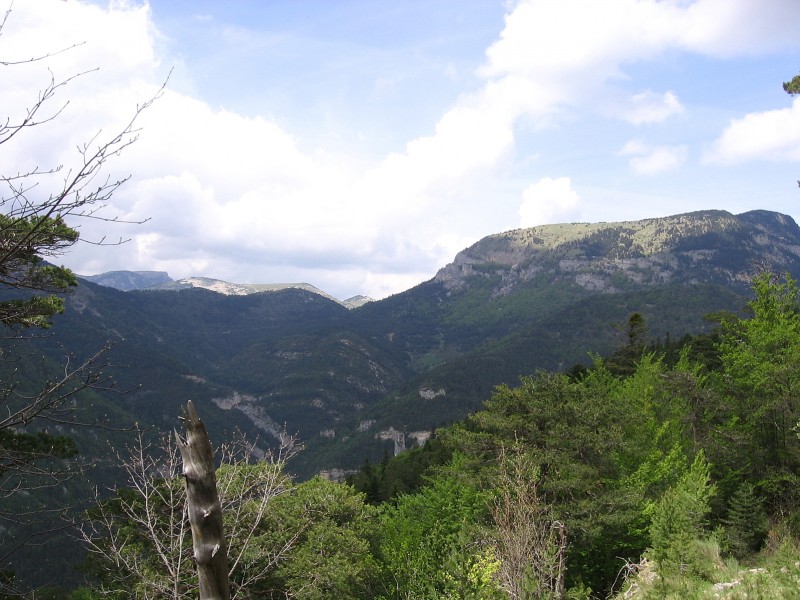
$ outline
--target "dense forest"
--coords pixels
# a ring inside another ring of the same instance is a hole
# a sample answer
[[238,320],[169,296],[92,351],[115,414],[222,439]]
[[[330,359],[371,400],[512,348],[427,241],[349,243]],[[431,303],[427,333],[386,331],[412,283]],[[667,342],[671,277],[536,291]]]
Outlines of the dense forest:
[[[425,446],[373,464],[368,463],[345,484],[316,479],[296,484],[285,471],[286,453],[255,461],[245,440],[220,449],[218,480],[224,512],[233,598],[544,598],[795,597],[800,577],[800,498],[798,480],[800,465],[800,308],[796,281],[765,274],[755,277],[748,316],[712,315],[718,324],[713,333],[654,346],[647,338],[647,324],[637,312],[620,329],[621,347],[612,355],[563,372],[538,372],[495,390],[483,407],[463,421],[439,430]],[[100,598],[193,597],[196,586],[178,457],[170,438],[155,447],[141,437],[139,443],[118,452],[130,480],[111,498],[102,499],[84,515],[79,528],[90,554],[84,568],[90,585],[74,591],[39,590],[37,597]]]

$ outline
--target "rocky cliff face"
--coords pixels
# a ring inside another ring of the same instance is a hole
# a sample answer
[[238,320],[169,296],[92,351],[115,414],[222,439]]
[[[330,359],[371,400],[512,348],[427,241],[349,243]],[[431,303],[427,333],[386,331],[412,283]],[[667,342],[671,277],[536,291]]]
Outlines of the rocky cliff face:
[[735,215],[722,211],[704,211],[662,218],[612,223],[581,223],[550,225],[516,230],[487,237],[457,255],[454,262],[441,269],[435,278],[451,292],[469,287],[472,277],[495,278],[494,295],[506,295],[521,283],[542,275],[558,280],[569,280],[591,292],[614,293],[633,285],[653,285],[671,282],[690,283],[700,281],[747,287],[753,274],[764,269],[780,273],[792,270],[800,254],[800,229],[791,217],[766,211],[756,211]]

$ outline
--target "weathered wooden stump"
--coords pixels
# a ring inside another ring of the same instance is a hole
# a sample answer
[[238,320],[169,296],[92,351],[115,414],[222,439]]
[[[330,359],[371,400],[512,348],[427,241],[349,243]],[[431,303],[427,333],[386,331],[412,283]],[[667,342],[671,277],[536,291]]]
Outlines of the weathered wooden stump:
[[230,600],[230,591],[228,573],[227,546],[223,531],[223,522],[221,506],[217,490],[213,451],[206,428],[198,416],[192,402],[188,401],[183,417],[186,428],[185,440],[175,431],[177,442],[183,461],[183,473],[185,478],[187,494],[187,511],[192,533],[194,556],[196,561],[199,583],[199,600]]

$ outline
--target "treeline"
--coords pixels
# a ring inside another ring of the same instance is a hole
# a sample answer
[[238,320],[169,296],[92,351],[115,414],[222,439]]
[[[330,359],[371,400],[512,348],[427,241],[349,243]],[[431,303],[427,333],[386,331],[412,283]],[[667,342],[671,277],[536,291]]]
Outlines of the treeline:
[[[440,430],[424,447],[365,467],[346,485],[319,480],[294,484],[284,470],[284,459],[253,462],[245,447],[227,453],[219,473],[229,544],[232,589],[235,598],[603,598],[638,585],[638,597],[684,595],[723,579],[738,565],[784,556],[788,562],[775,572],[797,578],[797,541],[800,537],[800,438],[800,309],[796,282],[765,274],[755,278],[749,316],[717,315],[718,327],[712,335],[649,346],[644,321],[636,314],[621,329],[623,344],[615,355],[563,373],[540,372],[496,389],[483,408],[460,423]],[[82,529],[91,553],[87,568],[93,586],[72,593],[72,597],[190,597],[194,589],[191,544],[183,515],[182,487],[169,444],[157,453],[143,444],[125,459],[132,484],[90,511]]]

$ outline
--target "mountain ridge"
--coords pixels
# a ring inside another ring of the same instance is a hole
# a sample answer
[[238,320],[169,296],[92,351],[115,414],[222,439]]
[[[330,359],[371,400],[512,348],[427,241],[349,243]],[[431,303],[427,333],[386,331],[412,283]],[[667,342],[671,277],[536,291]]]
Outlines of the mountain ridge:
[[[54,330],[77,339],[63,347],[118,339],[116,363],[134,366],[122,379],[131,387],[147,382],[125,401],[139,418],[142,410],[159,417],[149,422],[161,428],[169,425],[174,399],[191,396],[213,424],[225,425],[233,411],[266,437],[273,437],[276,423],[299,435],[307,449],[298,460],[297,472],[305,477],[320,471],[357,466],[367,456],[379,458],[388,438],[409,431],[420,440],[438,424],[455,420],[478,408],[494,386],[541,369],[562,369],[587,360],[588,352],[607,354],[619,343],[612,323],[623,323],[633,311],[646,316],[653,338],[677,337],[709,327],[702,317],[709,312],[740,309],[746,302],[750,276],[765,269],[800,277],[800,229],[790,216],[755,210],[736,216],[724,211],[702,211],[669,217],[622,222],[549,225],[490,235],[460,252],[431,279],[401,293],[350,310],[310,285],[263,287],[240,295],[211,292],[218,279],[167,283],[170,288],[118,292],[86,284],[68,299],[67,313],[55,323]],[[161,365],[173,365],[154,376],[147,369]],[[257,423],[272,423],[268,431]]]
[[[525,281],[547,270],[564,276],[575,274],[575,282],[590,290],[610,293],[618,290],[613,281],[616,274],[622,274],[636,284],[659,284],[672,280],[681,267],[693,277],[713,275],[713,271],[704,270],[702,265],[710,263],[722,252],[734,253],[738,250],[736,240],[748,234],[754,246],[773,247],[780,251],[771,257],[770,265],[786,267],[800,256],[800,229],[791,217],[767,211],[751,211],[737,215],[718,210],[706,210],[666,217],[621,222],[556,224],[515,230],[486,237],[457,254],[453,262],[441,269],[434,278],[452,290],[459,289],[467,278],[478,275],[487,276],[487,265],[496,266],[493,272],[502,276],[506,284],[510,281]],[[756,266],[744,260],[732,265],[728,273],[730,281],[746,287]],[[504,289],[495,290],[497,294],[505,293]]]
[[122,270],[107,272],[89,276],[78,276],[83,279],[102,286],[115,288],[121,291],[154,290],[163,290],[174,291],[192,288],[202,288],[225,295],[246,295],[264,292],[271,292],[289,289],[302,289],[319,295],[334,301],[348,308],[355,308],[373,300],[367,296],[357,295],[341,300],[314,286],[305,282],[291,283],[247,284],[233,283],[217,279],[199,276],[194,276],[173,280],[167,272],[155,271],[132,271]]
[[[185,401],[191,398],[216,444],[224,443],[242,432],[255,443],[258,456],[293,436],[304,449],[293,458],[288,470],[301,480],[323,473],[338,478],[370,461],[423,443],[438,426],[457,421],[481,407],[498,384],[514,385],[520,377],[541,370],[563,370],[591,363],[591,355],[608,356],[626,343],[618,328],[635,312],[643,316],[651,340],[675,339],[711,330],[713,326],[704,316],[724,310],[738,315],[750,297],[749,277],[763,270],[800,279],[800,229],[791,217],[762,210],[733,215],[724,211],[703,211],[665,218],[619,223],[551,225],[490,235],[460,252],[431,279],[403,292],[351,309],[312,290],[293,287],[229,296],[194,284],[177,290],[141,289],[123,291],[84,280],[66,297],[64,313],[57,316],[48,334],[30,339],[20,355],[38,357],[56,373],[66,360],[76,364],[108,345],[102,368],[116,379],[115,390],[92,390],[74,398],[83,422],[103,422],[104,429],[57,426],[54,430],[74,437],[84,460],[94,463],[93,478],[104,472],[108,479],[87,481],[84,491],[109,484],[115,466],[107,447],[124,448],[134,424],[153,434],[172,432]],[[31,361],[3,362],[0,367],[29,376],[20,389],[40,384],[41,369]]]
[[[763,210],[750,211],[737,215],[721,210],[703,210],[670,216],[629,221],[589,223],[585,222],[552,224],[512,230],[487,236],[457,254],[453,261],[439,270],[432,280],[444,283],[449,290],[456,291],[470,277],[494,272],[503,275],[504,281],[526,281],[546,269],[537,255],[558,261],[562,273],[579,272],[583,275],[575,281],[590,290],[613,293],[616,289],[610,281],[615,273],[621,273],[641,284],[657,284],[672,279],[677,269],[675,256],[696,263],[709,260],[708,249],[680,246],[687,237],[696,238],[729,236],[749,225],[761,232],[762,236],[751,236],[754,242],[763,246],[775,245],[776,240],[784,243],[783,254],[790,253],[792,260],[800,255],[800,230],[791,217]],[[200,276],[193,276],[174,280],[166,272],[122,270],[81,277],[91,282],[125,291],[142,290],[173,290],[201,288],[228,295],[243,295],[294,288],[309,291],[335,301],[349,308],[354,308],[375,300],[362,295],[340,300],[311,284],[303,282],[289,283],[243,284]],[[739,269],[732,278],[746,285],[751,273],[746,269]],[[776,233],[776,227],[791,230],[791,239]],[[500,295],[511,291],[507,285],[494,293]],[[787,264],[787,260],[775,258],[775,262]],[[605,262],[598,265],[597,260],[603,258]],[[609,277],[602,277],[603,269]]]

